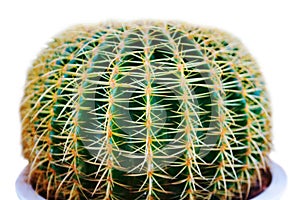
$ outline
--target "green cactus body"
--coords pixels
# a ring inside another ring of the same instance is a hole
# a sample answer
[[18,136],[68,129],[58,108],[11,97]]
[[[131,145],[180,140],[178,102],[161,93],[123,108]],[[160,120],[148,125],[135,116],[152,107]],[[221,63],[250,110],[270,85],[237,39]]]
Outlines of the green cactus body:
[[120,24],[116,23],[75,27],[66,31],[54,39],[35,61],[29,73],[21,109],[23,131],[22,136],[24,156],[30,161],[29,181],[37,192],[48,199],[239,199],[248,197],[251,187],[262,179],[261,173],[268,169],[268,154],[271,144],[269,102],[262,77],[255,62],[239,41],[225,33],[214,29],[196,27],[181,23],[148,21]]

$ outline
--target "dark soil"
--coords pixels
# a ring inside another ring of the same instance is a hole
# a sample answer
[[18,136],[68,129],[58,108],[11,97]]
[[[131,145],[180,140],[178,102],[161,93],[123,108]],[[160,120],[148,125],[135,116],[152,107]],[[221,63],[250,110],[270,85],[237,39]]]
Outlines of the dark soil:
[[256,196],[263,192],[270,184],[272,179],[272,175],[270,171],[270,169],[265,170],[267,171],[261,170],[262,184],[262,185],[260,188],[259,180],[256,180],[256,182],[257,184],[252,186],[251,190],[250,191],[249,197],[248,199],[254,198]]
[[265,171],[266,170],[262,170],[260,171],[262,180],[261,186],[260,187],[259,179],[256,179],[256,184],[253,184],[252,182],[252,186],[251,188],[247,198],[247,195],[245,194],[241,195],[243,196],[242,198],[238,197],[233,198],[233,200],[247,200],[251,199],[255,197],[264,191],[270,185],[272,178],[272,176],[269,168]]

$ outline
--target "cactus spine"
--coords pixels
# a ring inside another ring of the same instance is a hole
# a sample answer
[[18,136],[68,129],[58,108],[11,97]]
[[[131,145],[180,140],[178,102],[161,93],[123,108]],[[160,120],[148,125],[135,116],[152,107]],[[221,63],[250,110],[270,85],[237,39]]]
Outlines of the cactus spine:
[[34,62],[29,72],[24,97],[21,105],[23,154],[29,161],[29,181],[38,193],[50,199],[220,199],[248,198],[251,187],[257,182],[262,183],[261,172],[268,169],[268,154],[271,144],[269,101],[261,74],[253,58],[236,39],[218,30],[171,22],[140,21],[126,24],[113,23],[73,27],[55,38]]

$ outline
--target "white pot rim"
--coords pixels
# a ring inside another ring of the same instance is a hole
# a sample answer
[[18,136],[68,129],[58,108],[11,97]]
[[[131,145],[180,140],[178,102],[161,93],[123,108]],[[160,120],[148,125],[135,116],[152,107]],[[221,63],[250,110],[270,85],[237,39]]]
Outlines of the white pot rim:
[[[275,200],[279,200],[285,189],[287,182],[287,176],[283,168],[274,162],[270,162],[270,167],[272,175],[272,179],[270,185],[261,193],[257,196],[251,199],[252,200],[268,200],[270,199]],[[21,173],[17,179],[15,185],[17,194],[20,200],[44,200],[46,199],[36,193],[30,184],[26,181],[28,173],[28,166],[26,166]]]

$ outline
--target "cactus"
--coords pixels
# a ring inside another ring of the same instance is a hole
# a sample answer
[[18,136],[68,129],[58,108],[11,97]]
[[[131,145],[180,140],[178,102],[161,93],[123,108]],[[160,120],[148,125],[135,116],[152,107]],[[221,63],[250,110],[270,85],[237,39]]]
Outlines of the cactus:
[[228,34],[215,29],[201,27],[175,22],[138,21],[130,23],[112,23],[72,27],[53,39],[33,63],[33,67],[29,71],[24,95],[21,105],[23,155],[29,162],[28,181],[38,193],[48,199],[207,199],[247,199],[252,188],[258,184],[262,188],[263,175],[268,169],[268,154],[271,148],[270,115],[269,101],[262,76],[255,61],[239,41]]

